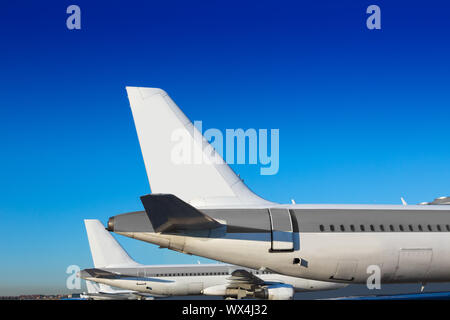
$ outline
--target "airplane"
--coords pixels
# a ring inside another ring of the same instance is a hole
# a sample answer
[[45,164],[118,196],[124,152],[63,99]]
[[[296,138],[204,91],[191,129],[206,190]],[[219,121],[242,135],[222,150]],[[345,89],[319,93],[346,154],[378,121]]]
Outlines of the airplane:
[[[415,205],[371,205],[323,204],[278,204],[264,199],[252,192],[219,155],[164,90],[155,88],[127,87],[127,92],[152,193],[141,197],[144,210],[117,215],[110,218],[107,225],[109,231],[183,253],[196,255],[257,270],[267,270],[289,276],[315,280],[348,283],[365,283],[373,269],[379,268],[379,279],[381,283],[418,283],[450,281],[450,197],[442,197],[432,202]],[[207,161],[191,164],[173,162],[174,132],[183,133],[192,145],[193,152],[199,152]]]
[[86,285],[88,292],[83,292],[80,296],[81,299],[86,300],[153,300],[154,298],[150,295],[145,295],[141,293],[135,291],[129,290],[116,290],[109,286],[104,284],[100,284],[86,280]]
[[[228,298],[256,298],[272,300],[283,300],[292,299],[295,292],[339,289],[347,285],[337,283],[308,280],[276,274],[268,271],[257,271],[232,265],[220,264],[162,265],[142,265],[133,260],[123,248],[104,227],[100,221],[87,219],[85,222],[94,268],[81,270],[79,276],[87,281],[99,283],[102,290],[97,294],[89,296],[112,299],[116,297],[123,299],[142,299],[152,297],[158,298],[172,296],[197,295],[220,296]],[[115,291],[108,286],[124,289],[126,291]]]

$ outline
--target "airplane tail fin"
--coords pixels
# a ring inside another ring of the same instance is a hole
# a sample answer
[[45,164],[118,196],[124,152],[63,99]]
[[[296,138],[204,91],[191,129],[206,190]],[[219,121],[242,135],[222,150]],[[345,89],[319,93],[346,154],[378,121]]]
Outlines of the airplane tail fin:
[[224,161],[199,131],[172,100],[165,91],[156,88],[126,87],[127,92],[152,193],[174,194],[182,200],[195,206],[224,205],[266,204],[269,203],[252,192]]
[[95,268],[119,266],[137,266],[139,264],[133,260],[121,246],[105,228],[99,220],[93,220],[88,219],[84,220],[89,242],[91,253]]

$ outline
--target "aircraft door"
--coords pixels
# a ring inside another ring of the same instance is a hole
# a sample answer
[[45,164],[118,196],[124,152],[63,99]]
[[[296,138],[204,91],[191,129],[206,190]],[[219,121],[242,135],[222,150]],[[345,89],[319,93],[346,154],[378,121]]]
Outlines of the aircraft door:
[[293,225],[291,215],[288,209],[280,208],[270,208],[269,212],[271,227],[271,251],[275,252],[280,251],[294,251]]

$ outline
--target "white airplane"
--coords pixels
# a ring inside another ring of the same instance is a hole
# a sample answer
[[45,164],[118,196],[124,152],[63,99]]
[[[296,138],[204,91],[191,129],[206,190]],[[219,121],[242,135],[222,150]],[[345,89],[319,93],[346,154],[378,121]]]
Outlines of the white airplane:
[[[350,283],[365,283],[369,275],[379,270],[381,283],[428,282],[442,282],[450,280],[450,198],[446,197],[421,205],[354,205],[310,204],[279,204],[262,199],[251,191],[204,139],[195,139],[201,134],[163,90],[151,88],[126,87],[151,188],[152,194],[140,197],[145,211],[117,215],[109,219],[108,230],[123,235],[184,253],[197,255],[258,270],[267,270],[291,276],[317,280]],[[174,137],[185,136],[193,147],[193,152],[199,153],[207,161],[191,164],[180,164],[173,161],[174,141]]]
[[[216,264],[168,265],[142,265],[134,261],[98,220],[85,220],[85,224],[92,256],[95,268],[82,270],[79,275],[89,283],[90,281],[100,283],[100,295],[96,294],[95,297],[130,299],[142,299],[151,297],[162,297],[180,295],[202,295],[221,296],[231,298],[257,298],[273,300],[281,300],[292,299],[295,292],[325,290],[338,289],[346,285],[336,283],[308,280],[276,274],[268,271],[257,271],[232,265]],[[108,286],[118,287],[127,291],[115,291]]]
[[88,292],[85,292],[80,295],[80,299],[93,300],[153,300],[154,298],[150,295],[146,295],[135,291],[129,290],[118,290],[104,284],[100,284],[86,280],[86,285]]

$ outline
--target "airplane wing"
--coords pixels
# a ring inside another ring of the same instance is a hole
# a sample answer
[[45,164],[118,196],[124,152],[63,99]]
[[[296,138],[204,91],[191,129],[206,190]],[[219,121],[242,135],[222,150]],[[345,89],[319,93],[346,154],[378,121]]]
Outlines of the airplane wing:
[[240,269],[232,272],[231,276],[227,279],[231,282],[230,283],[229,287],[237,287],[245,285],[257,286],[261,286],[265,283],[262,279],[247,271],[242,269]]
[[266,282],[252,273],[243,269],[239,269],[232,272],[231,276],[228,278],[229,282],[225,289],[224,295],[230,297],[239,299],[246,298],[254,298],[274,300],[285,300],[292,299],[294,294],[294,290],[293,286],[284,283]]
[[442,197],[434,199],[432,202],[423,202],[419,204],[423,205],[450,205],[450,197],[446,196],[448,197]]

